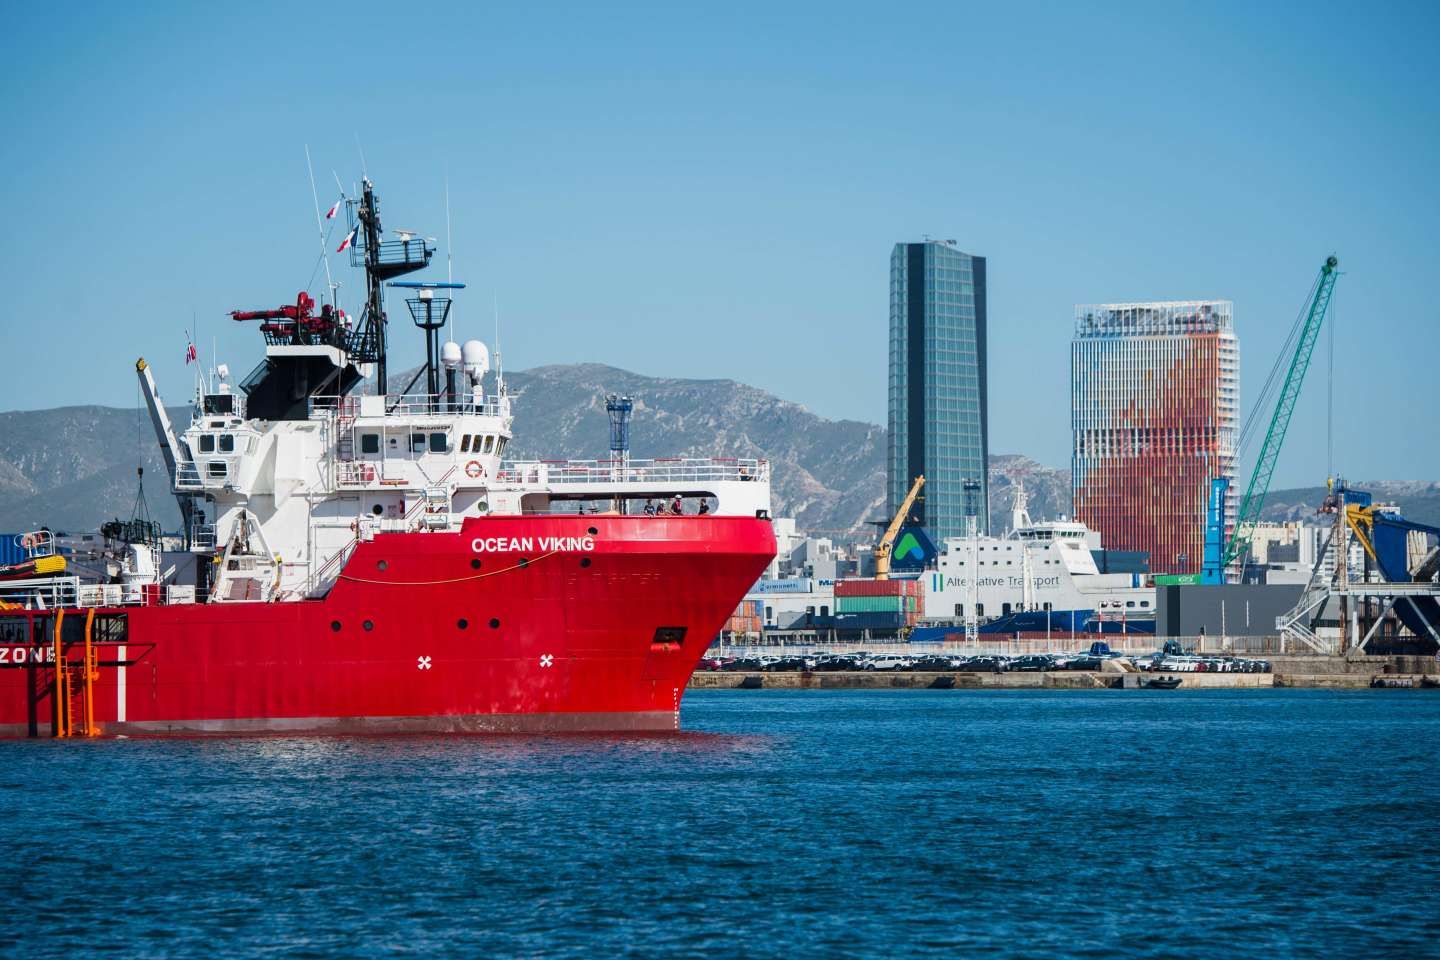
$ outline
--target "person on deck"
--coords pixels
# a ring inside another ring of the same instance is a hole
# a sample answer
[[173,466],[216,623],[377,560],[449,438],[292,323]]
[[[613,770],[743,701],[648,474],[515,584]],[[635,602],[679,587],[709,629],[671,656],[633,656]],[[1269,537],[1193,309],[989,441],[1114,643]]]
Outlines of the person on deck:
[[676,495],[673,500],[671,506],[671,513],[678,516],[683,514],[683,503],[680,495]]

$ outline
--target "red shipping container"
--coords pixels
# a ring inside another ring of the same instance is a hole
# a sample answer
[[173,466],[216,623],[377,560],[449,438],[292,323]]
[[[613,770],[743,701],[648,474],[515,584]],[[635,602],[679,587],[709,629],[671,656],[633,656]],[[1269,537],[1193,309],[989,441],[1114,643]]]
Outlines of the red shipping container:
[[835,597],[854,596],[920,596],[920,584],[919,580],[903,579],[875,580],[870,579],[850,579],[835,581],[834,591]]

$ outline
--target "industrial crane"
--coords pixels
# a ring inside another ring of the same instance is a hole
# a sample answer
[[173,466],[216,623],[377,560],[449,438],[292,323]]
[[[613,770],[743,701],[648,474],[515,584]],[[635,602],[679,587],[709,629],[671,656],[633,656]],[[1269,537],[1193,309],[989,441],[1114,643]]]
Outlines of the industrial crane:
[[915,479],[909,491],[874,549],[875,569],[874,579],[887,581],[890,577],[891,555],[896,537],[907,518],[925,482],[925,476],[919,475]]
[[[1338,259],[1331,254],[1322,266],[1306,316],[1300,329],[1295,351],[1284,379],[1259,457],[1239,509],[1232,532],[1222,551],[1218,549],[1218,543],[1207,543],[1201,582],[1215,584],[1225,583],[1225,571],[1238,562],[1242,570],[1287,431],[1333,291],[1337,275]],[[1211,498],[1207,538],[1224,539],[1223,511],[1227,481],[1217,477]]]

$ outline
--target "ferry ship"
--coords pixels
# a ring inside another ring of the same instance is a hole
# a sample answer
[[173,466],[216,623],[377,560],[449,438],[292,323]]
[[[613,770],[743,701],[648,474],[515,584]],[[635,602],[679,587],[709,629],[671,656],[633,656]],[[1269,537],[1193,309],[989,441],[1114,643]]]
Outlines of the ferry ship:
[[[505,461],[516,402],[481,341],[439,343],[457,284],[397,280],[429,265],[435,248],[412,234],[384,235],[373,185],[366,179],[359,197],[345,201],[351,264],[364,271],[368,299],[358,322],[304,294],[276,309],[234,312],[237,322],[258,322],[266,347],[261,364],[234,389],[223,366],[197,393],[190,424],[177,431],[145,360],[135,366],[185,524],[183,549],[164,550],[156,526],[141,520],[106,525],[105,576],[79,577],[47,530],[24,536],[25,560],[0,573],[0,736],[146,735],[287,732],[666,730],[677,728],[683,689],[705,649],[775,554],[766,461],[728,459]],[[386,287],[403,289],[411,317],[426,339],[427,363],[406,388],[388,392]]]
[[968,607],[979,632],[1007,634],[1154,632],[1156,591],[1144,575],[1135,573],[1101,573],[1091,551],[1101,549],[1100,535],[1077,520],[1031,521],[1024,489],[1017,485],[1010,532],[1002,537],[947,538],[933,566],[922,573],[925,619],[911,634],[912,641],[938,640],[952,634],[966,622]]

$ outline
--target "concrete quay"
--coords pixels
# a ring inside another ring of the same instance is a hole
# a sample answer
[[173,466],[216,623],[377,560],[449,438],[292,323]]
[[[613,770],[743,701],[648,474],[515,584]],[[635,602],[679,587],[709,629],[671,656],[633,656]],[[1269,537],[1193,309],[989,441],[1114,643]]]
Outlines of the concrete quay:
[[1178,676],[1183,680],[1180,689],[1249,689],[1279,687],[1302,688],[1369,688],[1378,676],[1382,682],[1422,689],[1425,683],[1440,681],[1440,665],[1432,658],[1406,657],[1272,657],[1272,673],[1149,673],[1114,669],[1098,671],[982,672],[839,671],[829,672],[773,671],[700,671],[692,676],[689,689],[1135,689],[1145,680],[1163,676]]

